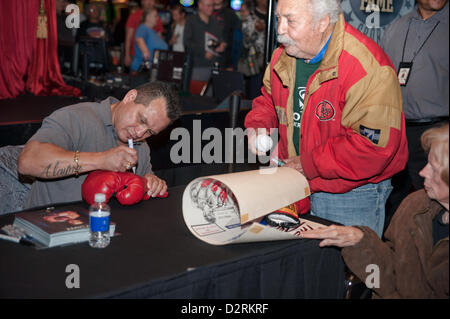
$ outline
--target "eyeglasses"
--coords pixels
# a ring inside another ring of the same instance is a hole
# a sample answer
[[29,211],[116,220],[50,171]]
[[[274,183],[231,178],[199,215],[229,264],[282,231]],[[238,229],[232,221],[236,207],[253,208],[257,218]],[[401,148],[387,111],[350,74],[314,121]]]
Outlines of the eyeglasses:
[[149,136],[156,135],[154,131],[151,129],[150,129],[148,124],[146,120],[143,116],[144,115],[140,114],[138,116],[138,120],[139,124],[145,128],[146,129],[144,135],[148,134]]

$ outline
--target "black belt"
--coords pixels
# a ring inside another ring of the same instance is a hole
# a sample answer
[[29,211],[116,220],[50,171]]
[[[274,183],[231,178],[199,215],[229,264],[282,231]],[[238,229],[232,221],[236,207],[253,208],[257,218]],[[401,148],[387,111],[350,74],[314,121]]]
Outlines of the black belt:
[[442,122],[448,122],[449,120],[449,116],[444,116],[442,117],[429,118],[419,119],[410,120],[406,119],[405,121],[407,126],[422,126],[431,125]]

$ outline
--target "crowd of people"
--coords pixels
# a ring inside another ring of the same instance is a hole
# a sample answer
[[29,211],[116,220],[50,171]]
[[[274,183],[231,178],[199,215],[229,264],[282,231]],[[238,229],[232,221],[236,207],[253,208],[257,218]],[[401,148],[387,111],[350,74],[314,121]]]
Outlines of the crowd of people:
[[[193,79],[204,81],[208,79],[214,63],[218,62],[220,68],[242,72],[248,81],[249,90],[247,95],[251,98],[256,96],[262,79],[265,31],[268,0],[245,0],[239,10],[233,10],[227,0],[200,0],[195,3],[195,7],[185,8],[177,0],[162,4],[154,0],[140,0],[139,5],[120,9],[120,18],[116,20],[111,1],[101,7],[97,1],[83,1],[80,27],[69,30],[64,22],[68,14],[65,10],[69,0],[56,0],[58,28],[59,54],[61,63],[72,59],[74,43],[82,43],[86,39],[97,39],[104,43],[107,53],[112,46],[123,46],[122,55],[123,64],[132,75],[138,73],[145,64],[151,62],[154,50],[171,50],[188,54],[192,56]],[[94,47],[80,50],[89,50],[88,55],[92,61],[102,61],[104,50]],[[117,60],[113,62],[109,53],[105,69],[110,70],[113,65],[119,63]]]

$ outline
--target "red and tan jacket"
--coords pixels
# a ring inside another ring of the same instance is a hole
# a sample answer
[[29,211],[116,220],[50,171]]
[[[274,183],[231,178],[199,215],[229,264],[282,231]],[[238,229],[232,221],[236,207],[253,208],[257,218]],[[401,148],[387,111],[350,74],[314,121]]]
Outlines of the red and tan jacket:
[[[342,14],[336,25],[326,53],[318,69],[308,80],[305,96],[304,109],[301,121],[300,144],[300,153],[301,163],[312,192],[344,193],[367,183],[377,183],[389,178],[404,168],[408,158],[408,153],[401,93],[395,69],[387,55],[376,43],[345,22]],[[296,59],[287,55],[281,46],[274,53],[270,64],[266,69],[263,81],[262,95],[254,100],[252,107],[245,120],[245,127],[250,128],[278,128],[280,139],[278,145],[278,155],[282,160],[296,155],[293,139],[293,92],[295,83]]]

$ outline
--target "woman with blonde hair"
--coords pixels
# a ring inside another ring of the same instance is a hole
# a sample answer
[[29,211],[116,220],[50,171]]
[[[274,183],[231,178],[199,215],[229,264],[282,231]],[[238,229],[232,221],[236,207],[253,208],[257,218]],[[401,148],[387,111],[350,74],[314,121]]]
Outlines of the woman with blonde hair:
[[449,298],[449,144],[449,124],[426,130],[421,138],[422,146],[428,153],[428,163],[419,173],[425,180],[424,184],[425,188],[412,193],[403,201],[394,215],[385,235],[385,243],[380,239],[374,231],[367,227],[339,226],[334,225],[316,230],[308,231],[303,233],[304,238],[321,238],[320,247],[332,245],[342,247],[342,254],[347,265],[353,273],[372,289],[374,298]]

